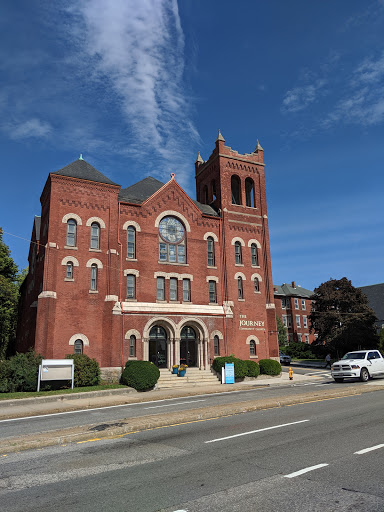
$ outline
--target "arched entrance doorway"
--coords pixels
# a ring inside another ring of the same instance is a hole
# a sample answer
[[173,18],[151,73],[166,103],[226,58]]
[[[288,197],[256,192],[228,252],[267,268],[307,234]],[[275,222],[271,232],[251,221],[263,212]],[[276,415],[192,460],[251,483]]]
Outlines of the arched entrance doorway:
[[180,363],[184,363],[191,367],[197,366],[197,338],[195,330],[192,327],[186,326],[181,330],[180,343]]
[[157,325],[152,327],[149,334],[149,361],[150,361],[160,368],[167,368],[167,335],[165,329]]

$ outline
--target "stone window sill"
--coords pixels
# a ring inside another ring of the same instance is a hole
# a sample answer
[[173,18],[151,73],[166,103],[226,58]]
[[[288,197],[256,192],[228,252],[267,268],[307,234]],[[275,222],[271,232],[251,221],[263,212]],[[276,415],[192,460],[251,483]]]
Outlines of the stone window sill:
[[240,263],[235,263],[235,266],[240,267],[244,267],[244,264]]
[[137,299],[135,298],[127,298],[126,297],[125,302],[137,302]]
[[98,294],[99,293],[98,290],[89,290],[89,293],[92,294]]
[[126,261],[135,262],[139,261],[136,259],[138,258],[128,258],[127,256]]
[[184,263],[172,262],[164,261],[160,261],[159,259],[158,263],[160,264],[176,266],[183,266],[188,267],[189,265],[190,264]]
[[74,278],[64,278],[64,281],[67,282],[74,282]]
[[238,301],[245,302],[245,299],[238,298]]
[[66,246],[65,244],[64,249],[74,250],[78,250],[78,248],[73,246]]
[[259,357],[256,355],[250,355],[250,358],[252,359],[256,359]]
[[100,249],[95,249],[89,248],[89,252],[96,252],[100,253],[103,251]]

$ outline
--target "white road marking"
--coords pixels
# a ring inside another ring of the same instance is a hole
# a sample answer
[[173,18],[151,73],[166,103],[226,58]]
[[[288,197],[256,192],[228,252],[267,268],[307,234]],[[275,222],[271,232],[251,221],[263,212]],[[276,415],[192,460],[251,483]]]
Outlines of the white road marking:
[[328,464],[324,463],[325,464],[320,464],[310,467],[305,468],[296,472],[286,475],[283,476],[286,478],[293,478],[301,475],[308,472],[328,466]]
[[200,399],[202,400],[193,400],[185,402],[174,403],[170,404],[160,405],[148,407],[143,408],[145,409],[151,409],[156,408],[169,407],[177,405],[181,405],[198,402],[202,402],[207,401],[204,399]]
[[256,430],[246,432],[234,435],[216,439],[205,441],[205,444],[216,442],[243,436],[252,434],[265,431],[284,427],[298,424],[310,421],[311,420],[302,420],[300,421],[272,426],[273,427],[268,427]]
[[364,454],[371,451],[379,449],[384,447],[384,444],[379,444],[381,445],[377,445],[369,448],[367,448],[353,453],[356,454]]

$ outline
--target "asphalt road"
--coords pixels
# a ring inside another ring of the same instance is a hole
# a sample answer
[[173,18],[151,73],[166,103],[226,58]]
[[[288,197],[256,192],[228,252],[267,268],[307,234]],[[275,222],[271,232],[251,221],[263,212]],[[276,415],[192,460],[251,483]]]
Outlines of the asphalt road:
[[0,458],[0,509],[9,512],[50,511],[128,511],[149,512],[161,510],[172,511],[254,511],[258,510],[301,511],[357,511],[384,512],[383,456],[384,452],[384,431],[383,427],[384,393],[377,391],[353,396],[249,413],[134,433],[123,437],[16,453]]

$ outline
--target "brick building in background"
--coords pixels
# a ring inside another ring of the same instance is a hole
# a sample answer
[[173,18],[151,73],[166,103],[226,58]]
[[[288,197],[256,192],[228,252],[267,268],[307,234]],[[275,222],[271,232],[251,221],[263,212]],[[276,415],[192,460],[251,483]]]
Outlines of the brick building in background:
[[315,334],[310,332],[309,317],[312,307],[312,302],[311,298],[313,291],[308,290],[292,282],[291,285],[285,283],[281,286],[274,286],[274,295],[276,310],[276,315],[280,318],[287,329],[288,337],[288,341],[311,343],[315,340]]
[[33,347],[46,358],[62,358],[70,352],[84,353],[95,358],[103,369],[119,369],[129,359],[149,360],[163,368],[181,362],[203,369],[208,367],[215,356],[233,354],[244,359],[278,358],[278,348],[271,267],[264,169],[264,152],[258,142],[254,153],[240,154],[225,145],[225,141],[219,131],[214,151],[206,162],[198,155],[195,165],[197,201],[190,198],[178,184],[174,176],[165,184],[149,176],[124,190],[81,158],[58,171],[50,173],[41,197],[41,217],[35,218],[29,255],[29,273],[23,286],[23,310],[18,332],[17,349],[21,351]]

